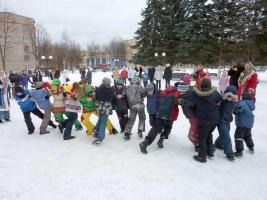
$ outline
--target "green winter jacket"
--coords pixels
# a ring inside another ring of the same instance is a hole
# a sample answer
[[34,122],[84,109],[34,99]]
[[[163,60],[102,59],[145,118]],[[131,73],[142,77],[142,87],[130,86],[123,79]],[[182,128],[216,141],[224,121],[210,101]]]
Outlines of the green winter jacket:
[[[96,104],[94,92],[92,89],[93,88],[89,85],[87,85],[85,89],[85,93],[82,98],[79,99],[79,101],[83,108],[87,111],[95,111],[96,109]],[[90,97],[94,99],[91,101],[89,101],[86,99]]]

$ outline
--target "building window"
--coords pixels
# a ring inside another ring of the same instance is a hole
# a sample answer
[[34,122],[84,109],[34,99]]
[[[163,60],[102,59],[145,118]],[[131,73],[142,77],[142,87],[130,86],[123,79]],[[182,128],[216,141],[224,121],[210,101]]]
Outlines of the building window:
[[29,55],[24,55],[24,61],[28,62],[29,60]]
[[28,45],[24,45],[24,52],[28,53],[29,49],[29,46]]
[[27,43],[27,35],[23,35],[23,42],[26,43]]

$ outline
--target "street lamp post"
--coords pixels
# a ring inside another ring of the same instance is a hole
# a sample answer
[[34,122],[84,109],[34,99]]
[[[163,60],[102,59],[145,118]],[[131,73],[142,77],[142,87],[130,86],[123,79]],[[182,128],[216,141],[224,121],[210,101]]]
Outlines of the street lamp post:
[[119,59],[117,59],[115,58],[114,60],[116,64],[117,68],[118,66]]
[[41,56],[41,59],[46,62],[46,67],[48,72],[48,68],[49,60],[50,62],[53,58],[53,56],[49,55],[51,56],[45,57],[47,56]]
[[[163,60],[165,59],[166,55],[165,51],[164,53],[163,51],[161,55],[164,59]],[[156,52],[154,55],[157,59],[159,57],[159,53]]]

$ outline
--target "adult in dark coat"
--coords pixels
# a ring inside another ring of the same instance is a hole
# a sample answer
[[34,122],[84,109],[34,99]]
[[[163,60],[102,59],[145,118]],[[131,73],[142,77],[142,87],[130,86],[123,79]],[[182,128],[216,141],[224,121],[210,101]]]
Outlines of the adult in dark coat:
[[229,77],[230,75],[229,84],[230,85],[236,86],[237,90],[238,88],[238,80],[241,74],[244,70],[244,66],[240,64],[235,64],[237,65],[232,66],[230,70],[228,72]]
[[222,98],[216,87],[212,87],[210,79],[204,78],[201,83],[200,88],[194,87],[194,92],[190,101],[192,101],[194,105],[195,109],[196,116],[198,120],[198,130],[199,148],[198,155],[194,156],[194,160],[201,162],[206,162],[206,156],[213,157],[214,155],[214,149],[212,132],[214,131],[216,127],[219,122],[220,114],[220,108],[219,106]]
[[149,67],[148,72],[148,76],[151,83],[153,83],[154,79],[155,69],[154,67]]
[[33,79],[33,83],[40,82],[44,81],[42,79],[42,75],[40,70],[38,69],[36,69],[32,78]]
[[172,78],[172,70],[170,66],[167,66],[164,71],[163,79],[165,79],[166,85],[165,87],[168,88],[166,87],[170,86],[170,81]]
[[91,85],[92,83],[92,73],[89,67],[88,70],[86,74],[85,81],[89,84]]

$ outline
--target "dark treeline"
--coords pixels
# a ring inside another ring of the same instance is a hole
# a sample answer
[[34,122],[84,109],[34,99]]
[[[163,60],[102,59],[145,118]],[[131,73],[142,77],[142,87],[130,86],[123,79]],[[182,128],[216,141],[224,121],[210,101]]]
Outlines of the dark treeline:
[[[132,58],[135,64],[152,65],[168,63],[172,64],[181,63],[202,63],[217,66],[250,60],[256,64],[262,65],[267,64],[267,0],[164,0],[148,0],[146,8],[142,12],[143,20],[139,23],[140,27],[136,32],[137,45],[134,47],[138,49],[138,53]],[[167,53],[165,57],[161,56],[163,52]],[[159,56],[155,57],[156,52]]]

